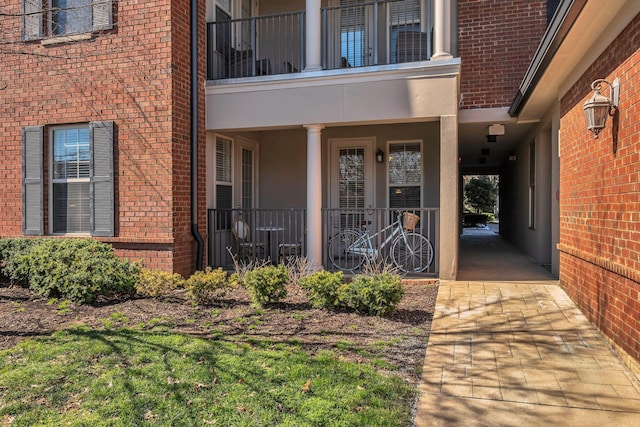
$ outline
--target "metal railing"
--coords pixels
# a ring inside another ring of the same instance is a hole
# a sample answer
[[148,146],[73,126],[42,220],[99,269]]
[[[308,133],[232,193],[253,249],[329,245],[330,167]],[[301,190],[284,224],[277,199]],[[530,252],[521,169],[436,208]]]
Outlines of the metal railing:
[[[372,258],[397,266],[394,260],[401,264],[409,262],[408,273],[417,273],[437,276],[439,261],[439,208],[401,209],[376,208],[374,209],[323,209],[323,243],[325,250],[323,256],[323,264],[327,270],[344,270],[348,272],[356,272],[362,265],[364,258]],[[422,260],[407,261],[407,251],[414,251],[407,248],[407,241],[403,236],[413,236],[414,249],[424,250]],[[417,223],[410,226],[406,224],[401,215],[400,224],[405,229],[403,233],[393,224],[398,218],[398,214],[408,212],[418,216]],[[335,252],[340,252],[341,261]],[[425,236],[425,240],[418,236]]]
[[207,79],[213,80],[299,72],[304,68],[305,24],[305,11],[295,12],[207,23]]
[[430,7],[431,1],[426,1],[426,10],[422,10],[419,0],[385,0],[321,8],[323,41],[322,49],[323,55],[323,69],[347,68],[428,60],[431,56],[432,46],[432,13]]
[[[427,8],[422,10],[420,0],[378,0],[333,7],[321,8],[322,54],[323,69],[334,69],[422,61],[430,59],[432,53],[433,33],[433,21],[430,1],[425,2]],[[287,13],[207,23],[207,79],[212,80],[301,72],[305,66],[305,11]]]
[[265,260],[279,263],[291,256],[306,256],[306,234],[305,209],[209,209],[208,214],[209,245],[208,250],[208,265],[228,269],[234,268],[232,254],[240,260],[247,262],[251,260]]

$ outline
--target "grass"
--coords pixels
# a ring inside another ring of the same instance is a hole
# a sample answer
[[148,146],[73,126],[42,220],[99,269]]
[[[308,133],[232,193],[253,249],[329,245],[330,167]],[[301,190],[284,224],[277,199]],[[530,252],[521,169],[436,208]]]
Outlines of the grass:
[[[237,344],[218,339],[203,339],[172,332],[162,326],[147,330],[125,329],[94,330],[84,327],[76,327],[42,338],[26,340],[13,348],[0,352],[0,424],[74,426],[169,425],[174,426],[207,425],[260,426],[271,425],[298,426],[334,425],[347,426],[405,426],[411,423],[410,407],[414,394],[412,387],[396,376],[375,373],[374,362],[351,363],[343,360],[338,353],[325,351],[310,357],[296,341],[284,344],[266,341]],[[344,343],[352,350],[353,343]]]

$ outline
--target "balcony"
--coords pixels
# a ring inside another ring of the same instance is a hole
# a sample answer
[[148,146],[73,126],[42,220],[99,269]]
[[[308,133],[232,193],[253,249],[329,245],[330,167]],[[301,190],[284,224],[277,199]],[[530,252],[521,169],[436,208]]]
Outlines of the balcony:
[[[323,70],[358,68],[429,60],[432,55],[434,22],[429,1],[385,0],[322,8],[320,14],[321,66]],[[307,14],[303,11],[213,22],[207,24],[208,59],[207,64],[207,80],[215,80],[298,73],[305,69]],[[421,3],[426,5],[423,9]]]

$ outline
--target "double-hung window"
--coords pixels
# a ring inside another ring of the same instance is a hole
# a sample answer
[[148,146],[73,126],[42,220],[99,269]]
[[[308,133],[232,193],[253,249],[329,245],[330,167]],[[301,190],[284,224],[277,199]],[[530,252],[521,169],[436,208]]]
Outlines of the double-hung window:
[[232,164],[233,160],[232,149],[232,140],[221,136],[217,136],[216,141],[216,152],[215,156],[216,162],[216,179],[215,188],[216,208],[221,211],[216,225],[218,229],[231,229],[231,210],[233,206],[233,175]]
[[419,141],[411,142],[393,142],[389,144],[388,178],[389,198],[389,208],[418,208],[421,206],[422,170],[422,161],[421,144]]
[[[83,234],[97,236],[114,236],[115,229],[113,154],[114,129],[113,122],[93,122],[86,124],[55,126],[50,128],[48,133],[49,159],[49,167],[45,171],[44,162],[45,145],[43,126],[23,127],[23,234],[28,235],[45,235],[45,200],[48,200],[48,234]],[[44,190],[48,181],[48,193]]]
[[51,130],[52,152],[51,203],[52,233],[57,234],[82,233],[90,234],[90,159],[89,126],[84,126],[78,126],[55,128]]
[[22,0],[22,38],[26,41],[53,37],[57,37],[88,33],[95,31],[111,29],[113,25],[112,19],[113,11],[113,0]]

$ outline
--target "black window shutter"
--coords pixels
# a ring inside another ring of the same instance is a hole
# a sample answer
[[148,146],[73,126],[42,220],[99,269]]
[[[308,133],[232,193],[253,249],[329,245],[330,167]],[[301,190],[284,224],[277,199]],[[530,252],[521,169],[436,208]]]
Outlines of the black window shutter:
[[22,40],[25,41],[34,40],[42,38],[43,19],[42,6],[42,0],[22,0]]
[[113,11],[113,0],[94,0],[92,12],[92,27],[93,31],[105,30],[113,28],[112,10]]
[[114,124],[110,121],[103,122],[90,122],[91,163],[91,236],[114,236],[114,181],[113,164]]
[[34,127],[24,127],[22,131],[22,140],[23,138],[22,150],[23,196],[22,210],[23,214],[23,234],[28,235],[44,235],[44,182],[43,178],[44,168],[43,143],[44,126],[36,126]]

